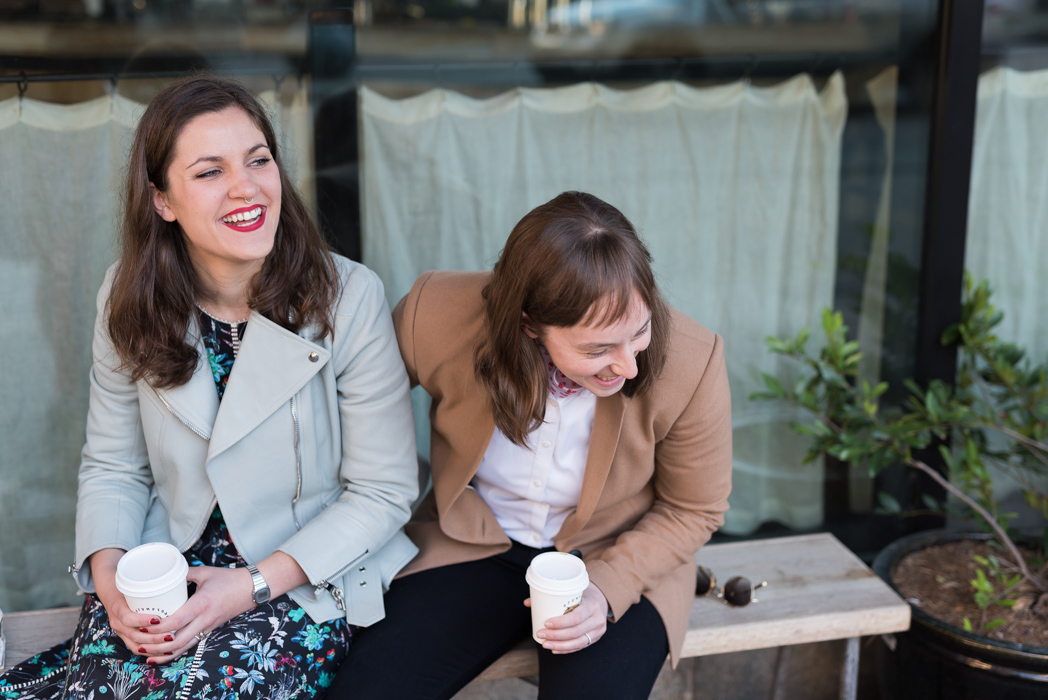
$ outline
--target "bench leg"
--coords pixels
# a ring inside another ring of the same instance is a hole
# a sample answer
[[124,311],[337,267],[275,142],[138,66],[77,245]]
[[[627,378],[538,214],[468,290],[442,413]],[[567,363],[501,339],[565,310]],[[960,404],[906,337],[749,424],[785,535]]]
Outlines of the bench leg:
[[857,696],[860,642],[860,637],[847,638],[841,676],[839,700],[855,700]]

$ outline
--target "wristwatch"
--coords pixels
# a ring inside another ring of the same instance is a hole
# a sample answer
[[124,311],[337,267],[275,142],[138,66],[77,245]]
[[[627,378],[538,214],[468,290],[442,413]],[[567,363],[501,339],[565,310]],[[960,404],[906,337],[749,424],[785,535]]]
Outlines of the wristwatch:
[[246,567],[252,577],[253,587],[253,599],[256,605],[269,602],[271,595],[270,589],[256,566],[250,564]]

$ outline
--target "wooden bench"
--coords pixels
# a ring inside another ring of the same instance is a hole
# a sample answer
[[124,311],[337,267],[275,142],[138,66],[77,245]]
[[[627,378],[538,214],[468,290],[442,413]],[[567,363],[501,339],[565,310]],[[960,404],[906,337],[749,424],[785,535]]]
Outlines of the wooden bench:
[[[767,580],[768,586],[757,591],[758,602],[742,608],[733,608],[710,596],[694,599],[682,656],[691,657],[839,639],[848,639],[841,684],[841,699],[854,700],[857,690],[859,637],[904,631],[910,626],[910,607],[831,534],[817,534],[707,546],[696,556],[697,562],[711,569],[720,582],[741,574],[756,584]],[[11,665],[70,636],[76,624],[78,608],[7,614],[2,622],[7,641],[7,661]],[[538,669],[537,651],[528,639],[487,668],[478,681],[537,675]]]

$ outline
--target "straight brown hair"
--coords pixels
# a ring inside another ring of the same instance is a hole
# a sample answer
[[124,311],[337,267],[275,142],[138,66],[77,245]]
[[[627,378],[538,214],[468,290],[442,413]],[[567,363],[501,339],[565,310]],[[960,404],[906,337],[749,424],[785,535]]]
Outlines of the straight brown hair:
[[474,352],[475,376],[489,391],[496,426],[512,443],[526,447],[527,437],[544,419],[548,383],[545,363],[535,343],[522,329],[522,314],[526,313],[534,327],[569,327],[581,323],[611,324],[625,315],[636,292],[651,312],[651,343],[637,357],[638,375],[626,382],[621,390],[628,398],[648,392],[664,368],[670,311],[658,289],[651,267],[651,256],[627,218],[615,207],[586,192],[566,192],[527,213],[515,226],[494,268],[491,280],[482,293],[486,317],[485,336]]
[[315,327],[317,339],[333,333],[333,310],[339,294],[339,279],[326,242],[283,168],[275,134],[264,107],[242,84],[211,75],[198,75],[172,83],[155,96],[141,118],[132,145],[125,189],[121,255],[107,302],[107,328],[123,366],[135,382],[143,378],[156,388],[167,388],[187,383],[200,360],[196,349],[185,341],[189,323],[195,308],[195,292],[198,282],[179,224],[163,220],[153,207],[150,183],[163,193],[167,188],[167,172],[175,154],[178,139],[187,124],[198,116],[234,108],[242,110],[262,132],[281,176],[281,210],[273,248],[249,286],[248,305],[263,316],[295,333],[307,326]]

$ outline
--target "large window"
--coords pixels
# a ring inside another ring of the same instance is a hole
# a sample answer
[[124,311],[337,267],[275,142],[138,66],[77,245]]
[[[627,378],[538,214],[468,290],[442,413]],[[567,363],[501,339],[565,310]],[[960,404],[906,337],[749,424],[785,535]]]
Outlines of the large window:
[[[765,351],[764,337],[817,328],[823,307],[840,308],[865,354],[863,376],[893,381],[914,375],[918,343],[932,112],[937,3],[930,0],[571,0],[356,1],[350,11],[319,3],[122,0],[71,2],[0,2],[0,188],[6,202],[0,228],[0,295],[8,311],[0,328],[0,355],[16,359],[20,371],[2,374],[0,420],[0,609],[15,610],[70,603],[74,587],[63,571],[71,555],[76,473],[83,438],[94,294],[114,257],[123,162],[140,107],[174,74],[205,66],[243,79],[272,105],[298,182],[337,248],[377,270],[393,303],[418,273],[431,268],[489,269],[513,223],[527,211],[565,189],[589,190],[620,207],[647,240],[670,303],[724,336],[729,351],[735,437],[735,484],[723,537],[830,529],[863,555],[875,552],[904,526],[899,519],[874,513],[879,489],[905,498],[909,485],[891,472],[874,483],[859,468],[801,460],[806,445],[787,428],[795,415],[774,404],[751,402],[762,372],[790,371]],[[425,396],[416,405],[422,449],[427,442]]]

